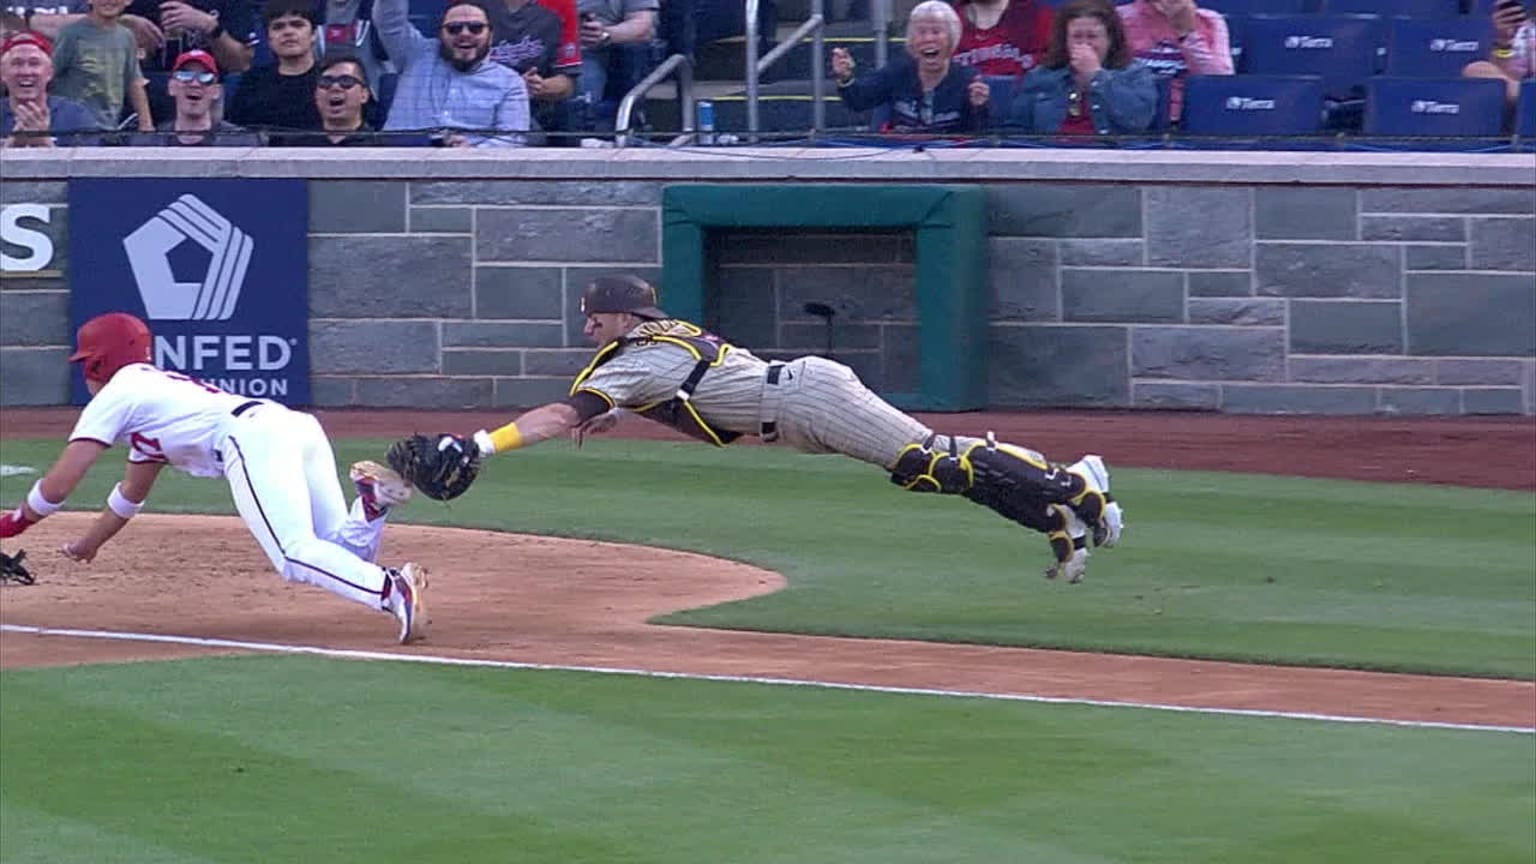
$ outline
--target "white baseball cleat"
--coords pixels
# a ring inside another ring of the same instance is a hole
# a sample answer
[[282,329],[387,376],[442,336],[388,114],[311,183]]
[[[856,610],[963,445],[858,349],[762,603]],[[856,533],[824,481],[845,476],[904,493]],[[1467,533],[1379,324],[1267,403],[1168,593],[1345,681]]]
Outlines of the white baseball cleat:
[[1109,493],[1109,473],[1101,456],[1089,454],[1067,469],[1085,478],[1089,488],[1103,495],[1105,502],[1104,509],[1098,520],[1093,526],[1093,541],[1095,546],[1112,547],[1118,543],[1123,529],[1123,512],[1121,507]]
[[399,474],[388,467],[372,461],[365,460],[352,464],[349,475],[363,504],[366,517],[370,522],[387,514],[391,506],[404,503],[412,497],[413,489]]
[[424,602],[424,594],[428,585],[426,568],[414,563],[407,563],[397,570],[391,569],[387,570],[391,593],[388,602],[388,610],[400,621],[399,644],[405,644],[423,638],[430,622]]

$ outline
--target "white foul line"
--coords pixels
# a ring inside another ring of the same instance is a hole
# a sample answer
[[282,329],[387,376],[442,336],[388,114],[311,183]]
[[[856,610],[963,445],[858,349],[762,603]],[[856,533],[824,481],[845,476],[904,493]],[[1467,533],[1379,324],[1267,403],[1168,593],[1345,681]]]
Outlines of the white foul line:
[[985,699],[999,701],[1139,709],[1181,713],[1285,719],[1354,724],[1368,724],[1427,729],[1536,734],[1536,727],[1489,725],[1392,719],[1252,709],[1198,707],[1139,702],[874,685],[723,674],[698,674],[627,668],[566,665],[411,654],[244,641],[200,637],[0,624],[0,631],[35,635],[188,645],[201,647],[271,653],[312,655],[344,659],[373,660],[455,666],[567,672],[766,685],[906,695]]

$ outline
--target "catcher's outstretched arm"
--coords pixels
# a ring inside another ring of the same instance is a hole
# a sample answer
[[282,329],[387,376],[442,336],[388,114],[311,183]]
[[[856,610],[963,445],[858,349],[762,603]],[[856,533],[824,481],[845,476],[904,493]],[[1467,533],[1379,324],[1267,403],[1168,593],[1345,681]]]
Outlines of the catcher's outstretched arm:
[[480,430],[474,434],[473,439],[482,457],[496,453],[528,446],[565,434],[584,420],[577,408],[568,402],[554,402],[527,411],[512,422],[491,431]]

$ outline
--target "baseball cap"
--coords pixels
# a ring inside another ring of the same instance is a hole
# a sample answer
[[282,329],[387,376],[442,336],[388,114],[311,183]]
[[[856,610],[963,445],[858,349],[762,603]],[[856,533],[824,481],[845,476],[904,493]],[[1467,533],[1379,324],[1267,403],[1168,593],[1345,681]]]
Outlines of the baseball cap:
[[52,49],[52,43],[48,38],[34,31],[21,31],[8,36],[0,45],[0,55],[4,55],[13,48],[25,45],[33,45],[51,57]]
[[177,56],[172,66],[171,72],[179,70],[185,65],[194,62],[202,64],[210,71],[218,74],[219,68],[214,58],[209,52],[199,49],[184,52]]
[[655,288],[644,280],[632,275],[598,277],[589,284],[582,294],[581,309],[583,314],[625,312],[650,319],[665,319],[671,317],[657,307],[657,293]]

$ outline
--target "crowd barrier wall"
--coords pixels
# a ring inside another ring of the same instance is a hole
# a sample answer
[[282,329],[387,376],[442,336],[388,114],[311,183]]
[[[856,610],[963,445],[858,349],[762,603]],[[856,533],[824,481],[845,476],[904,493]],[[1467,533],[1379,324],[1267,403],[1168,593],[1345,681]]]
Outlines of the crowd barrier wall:
[[[790,149],[419,151],[188,150],[78,150],[0,153],[0,248],[6,258],[0,292],[0,406],[70,403],[71,279],[70,248],[96,239],[70,234],[82,180],[141,178],[184,183],[259,178],[307,181],[307,250],[255,245],[252,274],[268,254],[307,264],[306,338],[288,340],[308,365],[306,402],[317,406],[522,407],[557,398],[591,354],[581,337],[577,293],[594,274],[631,271],[663,285],[664,191],[685,184],[740,185],[748,209],[753,186],[790,184],[842,184],[855,199],[861,186],[975,186],[985,200],[985,327],[980,359],[950,365],[986,376],[980,397],[991,407],[1131,407],[1261,413],[1536,414],[1536,159],[1506,154]],[[709,318],[729,337],[772,357],[831,350],[885,393],[943,386],[921,380],[932,338],[919,339],[917,244],[910,229],[829,225],[788,212],[783,227],[707,225],[701,261],[682,262],[710,283]],[[265,304],[275,287],[248,277],[239,304]]]

